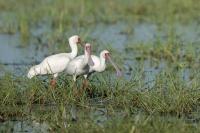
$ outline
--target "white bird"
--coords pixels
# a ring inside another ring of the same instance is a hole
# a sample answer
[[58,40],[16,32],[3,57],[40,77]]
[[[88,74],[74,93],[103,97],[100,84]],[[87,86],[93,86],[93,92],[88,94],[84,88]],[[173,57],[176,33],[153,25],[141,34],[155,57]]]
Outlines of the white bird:
[[[96,55],[91,55],[92,60],[94,63],[94,64],[92,67],[90,64],[89,69],[89,70],[85,75],[84,73],[85,80],[86,79],[90,76],[88,75],[90,75],[95,72],[100,72],[98,73],[105,71],[106,67],[106,61],[109,60],[110,62],[116,70],[117,74],[117,76],[121,76],[122,74],[122,73],[115,63],[112,60],[110,54],[108,50],[104,50],[100,53],[100,57],[94,56]],[[78,58],[79,60],[83,60],[84,57],[82,56],[77,56],[79,57],[75,57]],[[85,83],[83,84],[87,84],[86,82],[88,81],[86,80],[85,81]]]
[[64,71],[70,61],[76,57],[78,52],[77,44],[80,44],[81,42],[80,37],[77,35],[75,35],[69,38],[69,44],[71,48],[71,53],[61,53],[53,55],[47,57],[39,64],[31,67],[29,71],[28,72],[27,77],[31,79],[33,77],[37,75],[53,74],[53,80],[51,82],[52,85],[55,85],[56,81],[55,79],[56,79],[59,73]]
[[[83,75],[88,73],[89,72],[89,68],[91,68],[88,66],[93,66],[94,64],[91,58],[91,44],[87,43],[85,45],[84,55],[79,56],[70,61],[66,69],[65,68],[65,73],[69,75],[73,75],[73,77],[74,83],[76,80],[77,76]],[[81,57],[83,58],[78,58]]]

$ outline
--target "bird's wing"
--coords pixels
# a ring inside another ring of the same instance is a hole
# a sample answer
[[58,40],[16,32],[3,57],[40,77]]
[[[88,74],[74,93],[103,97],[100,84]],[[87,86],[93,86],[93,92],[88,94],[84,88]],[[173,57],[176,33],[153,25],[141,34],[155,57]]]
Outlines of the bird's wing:
[[44,68],[46,68],[49,73],[56,73],[61,72],[66,68],[68,64],[71,59],[69,58],[68,54],[62,53],[60,54],[58,54],[50,56],[46,58],[42,61],[40,65]]

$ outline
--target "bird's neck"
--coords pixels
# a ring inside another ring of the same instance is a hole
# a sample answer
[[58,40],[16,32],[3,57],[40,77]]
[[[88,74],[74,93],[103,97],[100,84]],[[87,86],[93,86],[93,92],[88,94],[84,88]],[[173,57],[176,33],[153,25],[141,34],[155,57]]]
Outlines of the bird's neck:
[[84,61],[83,59],[84,65],[88,64],[89,60],[89,54],[85,49],[84,56]]
[[72,57],[70,58],[75,58],[77,55],[78,50],[77,46],[78,45],[74,43],[70,43],[71,51],[70,55]]
[[104,57],[100,55],[100,64],[99,68],[102,69],[99,71],[104,71],[106,66],[106,62]]

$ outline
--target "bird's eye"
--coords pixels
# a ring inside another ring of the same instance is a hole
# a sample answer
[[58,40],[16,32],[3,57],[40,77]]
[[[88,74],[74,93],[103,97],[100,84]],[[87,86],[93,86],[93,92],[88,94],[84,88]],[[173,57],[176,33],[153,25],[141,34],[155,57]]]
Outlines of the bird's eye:
[[79,36],[77,39],[78,43],[81,43],[81,40]]
[[109,53],[105,53],[105,57],[106,59],[109,55]]
[[91,46],[86,46],[86,50],[90,50],[91,48]]

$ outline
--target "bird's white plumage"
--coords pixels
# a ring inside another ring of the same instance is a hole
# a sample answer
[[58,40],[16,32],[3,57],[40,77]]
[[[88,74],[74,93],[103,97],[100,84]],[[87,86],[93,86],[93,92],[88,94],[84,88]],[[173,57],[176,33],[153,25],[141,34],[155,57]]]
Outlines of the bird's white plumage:
[[[88,63],[91,55],[90,56],[90,51],[85,50],[85,51],[84,54],[84,55],[79,56],[70,61],[67,67],[66,68],[65,73],[69,75],[73,75],[73,80],[76,81],[76,78],[77,76],[85,74],[89,72],[89,67]],[[91,47],[90,46],[90,44],[86,44],[85,49],[86,49],[87,46]]]
[[[84,76],[86,79],[88,75],[95,72],[103,72],[105,70],[106,66],[106,61],[104,55],[106,53],[110,53],[106,50],[103,50],[100,54],[100,56],[99,57],[94,55],[91,55],[92,60],[94,63],[94,65],[93,66],[89,66],[89,71],[88,69],[87,73],[84,74]],[[77,57],[76,58],[76,59],[83,60],[84,56],[82,55]]]
[[[109,56],[109,51],[105,50],[103,50],[100,54],[100,56],[98,57],[94,55],[91,55],[92,60],[94,63],[94,65],[93,66],[89,66],[89,71],[85,74],[84,75],[85,78],[89,78],[88,77],[91,73],[98,72],[100,73],[101,72],[105,71],[106,67],[106,60],[109,60],[113,66],[116,70],[117,74],[117,76],[121,76],[122,74],[118,67],[117,66],[111,59],[110,54]],[[83,56],[78,56],[80,57],[75,57],[81,59],[83,60]]]
[[62,53],[49,56],[44,59],[41,63],[30,68],[30,69],[27,75],[28,78],[31,78],[37,75],[52,74],[54,75],[54,78],[56,78],[60,72],[64,71],[64,70],[67,66],[70,60],[71,60],[77,56],[77,54],[78,50],[77,45],[79,39],[80,38],[76,35],[69,38],[69,44],[71,48],[72,52],[70,53]]

